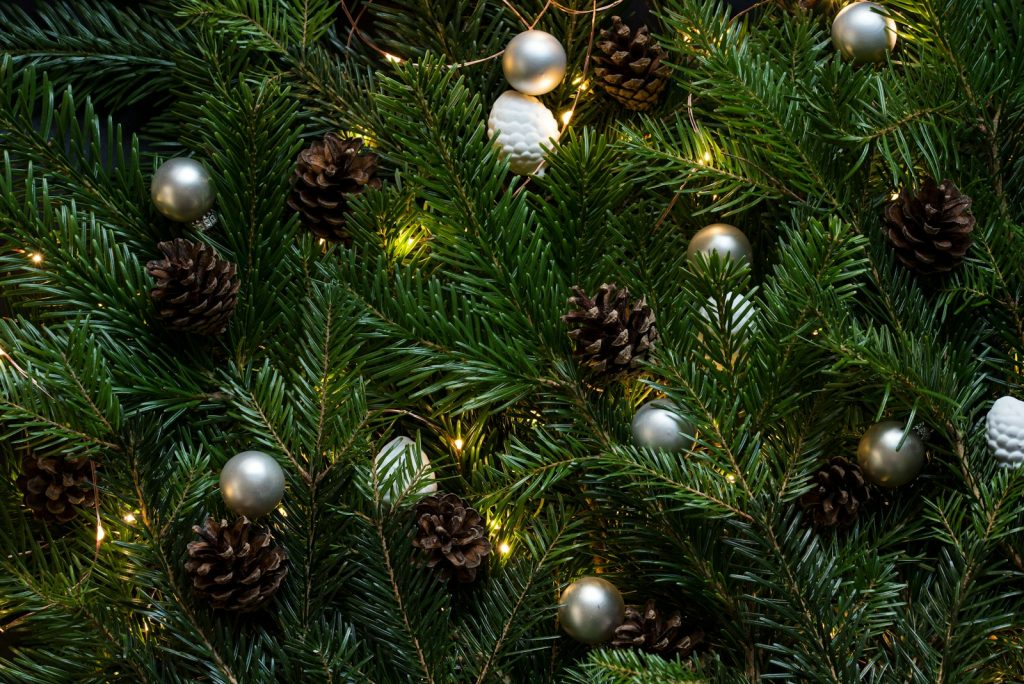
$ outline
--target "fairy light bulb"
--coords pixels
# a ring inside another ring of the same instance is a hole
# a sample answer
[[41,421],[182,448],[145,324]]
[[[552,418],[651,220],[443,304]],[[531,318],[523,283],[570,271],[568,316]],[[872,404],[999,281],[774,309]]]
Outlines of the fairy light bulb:
[[456,438],[454,441],[454,446],[456,450],[460,450],[461,451],[464,445],[464,442],[462,438]]
[[98,544],[103,541],[106,535],[106,534],[101,522],[100,524],[98,521],[96,531],[96,540]]
[[510,551],[510,545],[506,542],[501,542],[499,545],[498,550],[501,555],[507,555]]
[[560,116],[563,125],[568,125],[573,115],[572,110],[565,110]]
[[136,518],[133,512],[127,512],[123,517],[124,521],[129,524],[132,524],[136,522]]

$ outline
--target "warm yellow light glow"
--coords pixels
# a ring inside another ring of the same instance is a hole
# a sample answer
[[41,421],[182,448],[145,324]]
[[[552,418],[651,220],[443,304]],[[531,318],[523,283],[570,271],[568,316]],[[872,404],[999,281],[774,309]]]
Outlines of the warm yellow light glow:
[[460,438],[456,438],[454,441],[454,445],[457,451],[462,449],[464,445],[464,441]]
[[736,480],[736,476],[735,475],[731,473],[727,473],[725,477],[725,478],[729,484],[735,484]]
[[899,191],[894,191],[890,196],[890,200],[894,201],[899,199],[900,195]]
[[396,56],[389,53],[385,53],[385,59],[390,62],[398,64],[402,63],[402,59]]
[[35,252],[30,255],[30,258],[33,263],[38,265],[43,262],[44,257],[41,253]]
[[136,522],[136,517],[132,512],[128,512],[123,518],[126,523],[132,524]]
[[277,509],[279,514],[283,517],[287,517],[287,513],[283,506],[281,506]]
[[706,152],[702,155],[702,159],[704,163],[710,163],[712,160],[712,155],[710,152]]
[[506,542],[501,542],[498,548],[500,555],[507,555],[510,551],[510,545]]
[[321,237],[318,241],[318,244],[321,245],[325,245],[326,243],[326,239],[322,238]]
[[416,241],[414,237],[411,236],[407,238],[407,245],[411,247],[411,246],[415,245]]
[[96,538],[97,542],[102,542],[106,535],[105,531],[101,523],[97,523]]
[[564,125],[568,125],[571,119],[573,114],[572,110],[567,110],[561,114],[560,117]]

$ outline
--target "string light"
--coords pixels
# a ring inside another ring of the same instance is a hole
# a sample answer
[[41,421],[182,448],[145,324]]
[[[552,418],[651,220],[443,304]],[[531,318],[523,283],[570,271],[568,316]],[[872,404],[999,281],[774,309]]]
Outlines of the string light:
[[900,192],[898,191],[893,191],[890,196],[890,200],[893,201],[898,200],[900,196]]
[[96,530],[96,540],[98,544],[103,541],[106,535],[105,531],[101,523],[98,522]]
[[711,152],[707,151],[702,154],[702,159],[704,163],[709,163],[712,161],[712,157]]
[[30,259],[33,263],[37,265],[42,263],[44,258],[42,254],[38,252],[35,252],[30,255]]
[[279,506],[277,510],[279,514],[283,517],[287,517],[287,513],[283,506]]
[[732,473],[727,473],[725,476],[726,481],[730,484],[735,484],[736,480],[736,476]]
[[560,115],[563,125],[568,125],[571,119],[573,114],[572,110],[566,110]]
[[387,61],[397,64],[401,64],[403,60],[395,55],[388,53],[384,53],[384,56]]
[[129,524],[132,524],[136,522],[136,518],[133,512],[129,512],[123,516],[124,521]]
[[501,542],[498,548],[500,555],[507,555],[510,551],[510,545],[506,542]]
[[454,446],[456,450],[460,450],[461,451],[464,445],[464,442],[462,438],[456,438],[454,441]]

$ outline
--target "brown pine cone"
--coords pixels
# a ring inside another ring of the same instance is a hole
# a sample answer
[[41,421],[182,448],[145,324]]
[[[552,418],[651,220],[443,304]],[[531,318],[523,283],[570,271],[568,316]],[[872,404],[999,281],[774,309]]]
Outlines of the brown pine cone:
[[23,492],[23,503],[31,509],[36,517],[51,522],[67,523],[75,517],[79,508],[87,508],[95,506],[95,489],[93,475],[94,464],[90,459],[68,460],[55,456],[39,457],[26,454],[22,460],[22,469],[16,480],[17,487]]
[[698,627],[686,627],[679,610],[674,611],[665,618],[657,608],[655,600],[650,598],[642,609],[638,606],[626,606],[624,622],[615,631],[611,644],[613,648],[628,648],[658,655],[666,659],[685,658],[703,641],[704,631]]
[[622,22],[621,17],[615,16],[610,29],[602,29],[593,56],[597,83],[613,98],[630,110],[645,111],[653,107],[669,83],[670,67],[662,61],[669,55],[658,43],[653,43],[646,25],[634,30]]
[[291,195],[288,200],[288,206],[300,214],[303,224],[318,237],[333,241],[347,241],[349,236],[345,229],[349,212],[348,199],[365,191],[367,187],[378,189],[382,182],[374,177],[378,164],[378,155],[367,150],[360,138],[343,139],[329,132],[322,141],[317,141],[299,153],[296,162]]
[[412,545],[424,553],[427,567],[432,568],[440,580],[454,579],[462,584],[475,581],[478,569],[491,549],[483,519],[468,503],[455,494],[439,493],[424,498],[415,505],[415,512],[417,528]]
[[971,234],[975,225],[975,218],[971,211],[972,199],[960,193],[951,180],[944,180],[938,186],[932,178],[926,177],[917,193],[904,188],[898,198],[887,205],[884,212],[887,238],[894,248],[897,257],[909,270],[924,274],[934,274],[948,272],[960,265],[972,242]]
[[658,337],[654,314],[644,298],[634,302],[625,288],[619,290],[615,284],[602,284],[594,298],[589,298],[581,287],[573,286],[574,296],[567,301],[576,309],[561,318],[571,329],[569,335],[575,343],[574,353],[583,365],[596,374],[613,376],[630,374],[638,371],[640,362],[645,360],[653,348]]
[[201,528],[198,524],[192,528],[201,538],[188,544],[189,559],[183,567],[191,577],[196,593],[213,608],[241,613],[253,611],[263,606],[274,596],[288,572],[287,553],[274,542],[270,528],[251,522],[243,516],[238,518],[228,527],[227,520],[216,521],[209,517]]
[[819,529],[847,527],[852,524],[863,506],[872,499],[871,485],[867,482],[859,465],[840,457],[833,457],[828,463],[820,468],[812,477],[813,488],[800,497],[799,503],[806,513],[810,515],[813,525]]
[[240,283],[237,277],[235,264],[221,258],[213,248],[203,243],[179,238],[172,241],[159,243],[158,247],[164,255],[164,259],[148,261],[147,270],[156,282],[150,294],[156,306],[158,316],[173,329],[214,336],[225,330],[235,310]]

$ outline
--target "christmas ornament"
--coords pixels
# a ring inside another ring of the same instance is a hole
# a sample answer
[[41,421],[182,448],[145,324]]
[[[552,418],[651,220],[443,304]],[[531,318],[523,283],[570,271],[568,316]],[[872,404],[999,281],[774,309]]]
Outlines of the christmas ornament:
[[509,42],[504,51],[502,65],[505,77],[511,87],[526,95],[537,96],[550,92],[562,81],[566,71],[566,53],[560,42],[551,34],[538,30],[527,30],[517,35]]
[[628,109],[636,111],[646,111],[655,105],[659,97],[668,85],[670,77],[670,67],[662,61],[668,58],[668,53],[658,44],[653,42],[647,26],[642,26],[634,31],[618,17],[613,16],[611,29],[602,29],[593,54],[596,81],[610,96]]
[[698,627],[687,627],[679,610],[672,611],[667,617],[658,608],[654,599],[649,599],[642,608],[638,606],[626,606],[623,623],[614,630],[611,646],[615,648],[638,650],[658,655],[667,660],[688,657],[703,640],[705,632]]
[[574,309],[561,318],[570,328],[569,336],[575,343],[574,352],[582,365],[594,373],[611,376],[632,374],[640,370],[639,364],[647,358],[658,337],[654,314],[644,298],[633,300],[625,288],[620,289],[614,284],[601,284],[594,298],[589,298],[583,288],[573,286],[574,296],[567,301]]
[[708,254],[717,253],[722,257],[728,257],[740,261],[745,261],[749,263],[752,259],[752,247],[744,233],[734,226],[723,223],[715,223],[704,227],[696,233],[690,241],[687,251],[687,257],[692,260],[698,254]]
[[440,493],[425,498],[416,504],[415,510],[417,530],[412,545],[424,554],[427,567],[432,569],[441,581],[452,579],[460,583],[472,583],[476,578],[478,569],[492,550],[482,516],[461,498],[452,493]]
[[235,264],[223,259],[208,245],[179,238],[173,241],[159,243],[158,247],[164,255],[164,259],[148,261],[147,270],[156,282],[150,294],[156,306],[158,316],[171,327],[181,331],[212,335],[224,332],[234,312],[240,283],[237,277]]
[[300,215],[303,225],[318,237],[333,241],[347,241],[349,236],[345,229],[350,210],[349,200],[369,188],[379,189],[381,181],[375,177],[378,165],[378,155],[365,148],[361,138],[341,138],[333,133],[328,133],[323,140],[314,142],[297,155],[291,191],[287,205]]
[[675,453],[681,453],[692,448],[694,441],[691,436],[695,431],[693,425],[680,415],[678,406],[666,399],[655,399],[643,405],[636,413],[632,422],[632,431],[634,440],[638,446]]
[[[741,293],[729,293],[726,297],[726,307],[732,312],[729,320],[731,334],[737,334],[746,328],[752,321],[755,312],[752,302]],[[713,324],[718,324],[718,303],[714,297],[708,297],[706,306],[701,308],[699,312],[701,316]]]
[[95,490],[93,475],[94,463],[88,459],[66,460],[58,456],[38,456],[27,454],[23,457],[21,471],[16,480],[17,486],[23,494],[23,502],[37,518],[51,522],[66,523],[76,517],[79,508],[92,508],[95,504]]
[[554,146],[559,135],[557,123],[552,113],[538,99],[510,90],[499,96],[492,107],[488,120],[488,135],[493,136],[497,133],[496,143],[503,157],[508,158],[512,172],[524,176],[535,172],[542,176],[543,170],[537,170],[544,158],[544,146]]
[[1019,468],[1024,461],[1024,402],[1009,396],[1004,396],[995,401],[986,418],[988,446],[1002,467]]
[[623,599],[618,589],[611,583],[601,578],[589,576],[581,578],[567,587],[560,597],[558,609],[558,619],[564,631],[576,640],[586,644],[596,644],[608,641],[624,620],[625,607]]
[[406,493],[418,476],[425,472],[428,482],[420,487],[416,494],[421,495],[429,495],[438,491],[435,474],[430,468],[430,462],[425,451],[420,451],[418,460],[416,456],[417,448],[414,440],[404,436],[399,436],[387,443],[374,458],[373,467],[376,474],[376,480],[382,485],[389,481],[393,482],[392,488],[383,491],[382,501],[388,505]]
[[[925,446],[920,437],[912,429],[904,440],[905,424],[894,421],[886,421],[874,425],[866,431],[859,442],[857,454],[859,464],[868,480],[882,487],[893,488],[906,484],[915,478],[923,466],[925,458]],[[902,440],[903,446],[896,449]]]
[[937,186],[933,178],[926,177],[917,193],[904,188],[897,199],[887,204],[884,214],[887,237],[901,263],[909,269],[926,275],[947,272],[960,265],[972,242],[972,232],[975,226],[975,218],[971,212],[972,199],[960,193],[951,180],[944,180]]
[[850,526],[856,519],[862,506],[871,500],[871,488],[859,466],[841,457],[833,457],[828,463],[820,468],[812,477],[812,489],[805,493],[799,500],[800,505],[810,517],[814,526],[820,529],[836,527],[840,528]]
[[833,44],[843,57],[856,63],[877,62],[885,62],[887,53],[893,50],[896,45],[897,35],[895,22],[881,6],[872,2],[857,2],[846,6],[837,14],[833,22],[831,31]]
[[184,156],[167,160],[155,171],[151,185],[151,198],[160,213],[173,221],[182,222],[190,222],[201,218],[211,209],[215,200],[215,193],[211,177],[206,168],[196,160]]
[[256,518],[272,511],[279,505],[284,493],[285,478],[283,470],[274,458],[267,454],[259,451],[249,450],[240,453],[231,458],[222,469],[220,477],[221,492],[227,506],[237,514],[252,518]]
[[229,527],[226,520],[216,521],[209,517],[202,527],[196,525],[192,528],[201,539],[189,543],[187,547],[189,557],[184,567],[191,579],[197,595],[215,609],[244,613],[258,609],[267,603],[277,591],[288,572],[286,552],[276,544],[269,528],[250,522],[245,516],[237,518]]

